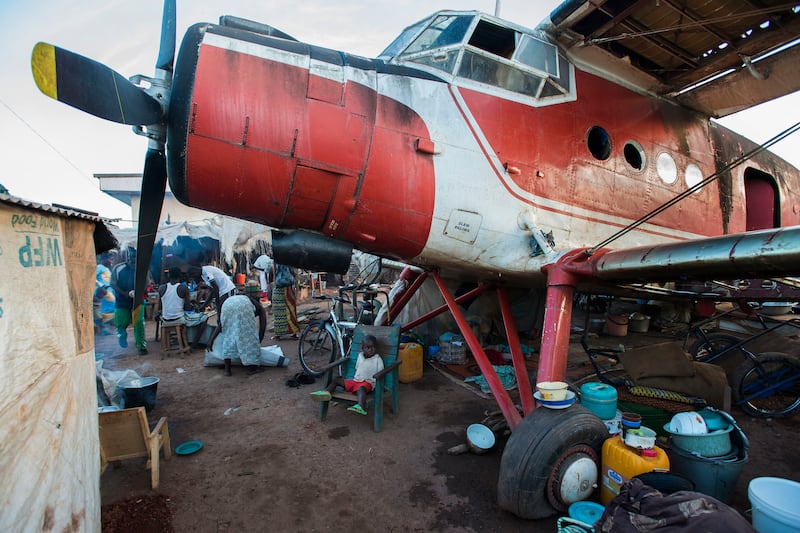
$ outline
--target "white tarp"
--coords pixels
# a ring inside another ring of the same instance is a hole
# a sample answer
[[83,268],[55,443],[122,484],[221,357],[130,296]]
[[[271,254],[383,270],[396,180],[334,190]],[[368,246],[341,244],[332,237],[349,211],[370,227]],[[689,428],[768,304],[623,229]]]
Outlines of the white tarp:
[[92,292],[95,268],[94,222],[0,202],[0,354],[0,527],[0,531],[100,531],[99,449],[92,310]]
[[[196,223],[184,222],[160,225],[157,231],[157,240],[163,240],[162,245],[167,246],[173,245],[178,237],[184,236],[196,239],[206,237],[220,241],[220,255],[222,260],[229,264],[233,263],[234,253],[257,251],[262,251],[263,243],[271,244],[271,229],[267,226],[234,218],[219,215]],[[137,228],[113,228],[112,232],[119,242],[119,248],[136,247]]]

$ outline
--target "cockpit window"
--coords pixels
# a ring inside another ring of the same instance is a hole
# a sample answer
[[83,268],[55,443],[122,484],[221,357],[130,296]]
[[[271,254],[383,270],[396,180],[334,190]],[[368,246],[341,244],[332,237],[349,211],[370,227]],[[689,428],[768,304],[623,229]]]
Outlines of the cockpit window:
[[562,101],[573,98],[572,67],[556,46],[535,32],[503,24],[501,20],[474,12],[442,12],[408,28],[381,54],[381,58],[394,62],[412,62],[428,66],[455,76],[454,83],[461,85],[458,79],[465,80],[464,87],[475,83],[491,86],[523,96],[543,100]]
[[516,32],[512,29],[503,27],[484,20],[480,20],[468,43],[471,46],[485,50],[493,54],[507,59],[511,58],[516,47]]
[[557,48],[553,45],[527,35],[522,35],[519,45],[516,52],[515,56],[520,62],[557,78],[559,73],[559,69]]
[[419,33],[420,29],[428,23],[428,18],[408,27],[377,57],[384,59],[390,59],[404,50],[415,36]]
[[436,48],[441,48],[460,43],[463,40],[472,20],[472,17],[466,16],[439,16],[405,51],[406,54],[412,54]]

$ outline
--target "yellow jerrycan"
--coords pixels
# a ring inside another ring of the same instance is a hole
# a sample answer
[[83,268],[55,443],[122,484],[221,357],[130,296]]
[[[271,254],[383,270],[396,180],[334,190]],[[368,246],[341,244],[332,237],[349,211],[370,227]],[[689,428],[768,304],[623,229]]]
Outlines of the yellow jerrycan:
[[421,378],[423,374],[423,349],[421,344],[410,342],[408,343],[401,343],[399,348],[398,359],[403,363],[399,366],[398,373],[398,378],[401,383],[409,383],[417,380]]

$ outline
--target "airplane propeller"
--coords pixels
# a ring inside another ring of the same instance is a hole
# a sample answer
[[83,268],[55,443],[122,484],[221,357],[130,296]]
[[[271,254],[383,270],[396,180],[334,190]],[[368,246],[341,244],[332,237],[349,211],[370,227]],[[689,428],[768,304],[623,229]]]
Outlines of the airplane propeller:
[[[137,253],[134,296],[134,321],[143,310],[144,291],[167,183],[167,169],[165,151],[169,95],[171,88],[176,36],[176,0],[164,0],[160,44],[154,77],[135,76],[129,80],[105,65],[70,51],[45,43],[37,43],[34,48],[31,62],[34,79],[41,92],[54,99],[98,117],[122,124],[133,125],[135,133],[145,135],[149,140],[142,180],[137,237]],[[150,85],[144,88],[136,84],[145,81]]]

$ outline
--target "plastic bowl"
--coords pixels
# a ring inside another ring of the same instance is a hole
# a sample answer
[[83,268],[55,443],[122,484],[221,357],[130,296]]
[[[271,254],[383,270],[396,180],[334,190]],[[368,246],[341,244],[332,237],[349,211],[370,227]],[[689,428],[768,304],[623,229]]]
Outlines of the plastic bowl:
[[574,404],[577,400],[575,393],[567,389],[564,399],[560,400],[545,400],[542,396],[540,391],[536,391],[534,394],[534,399],[543,406],[552,409],[565,409]]
[[558,381],[553,382],[539,382],[536,386],[541,395],[542,399],[550,401],[561,401],[565,399],[568,385],[564,382]]
[[679,413],[673,416],[668,426],[668,431],[673,434],[688,435],[695,435],[708,433],[708,429],[704,418],[696,411]]
[[467,429],[467,441],[470,451],[476,454],[483,454],[490,450],[495,445],[495,436],[490,428],[482,424],[471,424]]
[[656,436],[656,432],[653,430],[644,426],[640,426],[639,428],[632,429],[628,429],[625,435],[624,441],[627,446],[639,449],[649,449],[655,447]]
[[670,433],[670,443],[675,447],[687,452],[705,457],[719,457],[730,453],[733,448],[730,435],[735,426],[730,425],[726,428],[702,434],[682,434],[674,432],[666,424],[663,428]]

